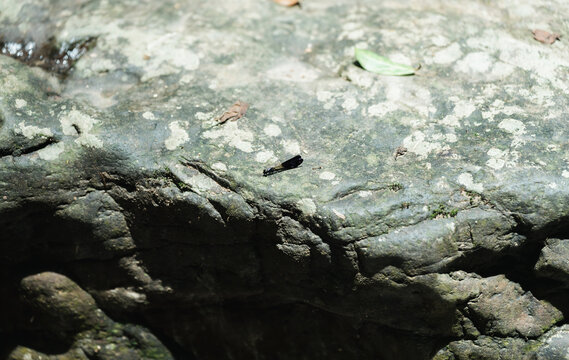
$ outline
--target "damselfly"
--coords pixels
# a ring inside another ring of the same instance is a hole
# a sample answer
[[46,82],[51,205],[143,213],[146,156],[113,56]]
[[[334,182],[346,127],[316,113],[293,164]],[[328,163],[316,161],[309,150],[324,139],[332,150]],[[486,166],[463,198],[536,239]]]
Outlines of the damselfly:
[[263,176],[268,176],[279,172],[296,168],[303,162],[302,156],[298,155],[282,163],[273,167],[268,168],[264,170],[263,171]]

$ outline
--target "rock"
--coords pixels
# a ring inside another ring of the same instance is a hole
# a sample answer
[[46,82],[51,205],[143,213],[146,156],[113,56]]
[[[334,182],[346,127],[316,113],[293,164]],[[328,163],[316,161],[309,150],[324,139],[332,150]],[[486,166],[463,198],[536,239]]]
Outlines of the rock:
[[549,278],[561,281],[565,284],[569,284],[569,263],[567,259],[569,255],[569,240],[552,239],[548,239],[546,245],[541,250],[540,256],[535,266],[535,269],[538,275]]
[[482,336],[476,340],[466,340],[454,341],[438,352],[433,358],[433,360],[490,360],[513,360],[517,359],[524,360],[528,360],[535,359],[535,351],[539,344],[537,341],[525,341],[519,338],[495,338]]
[[32,349],[23,346],[19,346],[11,352],[7,358],[7,360],[87,360],[90,358],[85,355],[81,349],[75,349],[68,352],[64,354],[54,355],[50,355],[36,351]]
[[567,358],[567,350],[569,347],[569,326],[563,325],[556,329],[550,331],[542,340],[543,344],[537,352],[537,360],[561,360]]
[[52,331],[57,331],[61,330],[75,332],[79,332],[86,329],[94,327],[103,326],[105,319],[104,315],[97,307],[93,298],[68,278],[60,274],[49,272],[45,272],[24,278],[21,283],[22,295],[24,301],[40,314],[47,317],[44,325],[49,326]]
[[[23,278],[21,284],[22,298],[34,309],[35,316],[30,321],[39,323],[39,328],[43,331],[47,330],[58,335],[54,341],[64,341],[72,339],[69,349],[62,355],[49,355],[26,347],[18,346],[8,356],[9,360],[48,359],[59,360],[70,359],[172,359],[172,356],[159,340],[146,329],[140,326],[116,323],[106,316],[97,306],[93,298],[70,279],[60,274],[49,272],[45,272]],[[53,350],[57,348],[56,344],[50,344],[47,348]],[[45,339],[52,339],[52,334],[44,333]]]
[[[564,33],[569,5],[561,0],[538,5],[528,0],[511,3],[466,0],[457,5],[442,0],[397,2],[310,1],[289,9],[267,1],[163,1],[146,3],[25,0],[0,4],[0,200],[0,290],[7,305],[0,307],[0,353],[16,357],[138,358],[373,359],[487,358],[527,358],[553,355],[564,336],[560,323],[568,312],[565,238],[569,207],[567,96],[569,58],[564,40],[546,46],[533,40],[529,24],[548,22],[555,32]],[[354,48],[369,49],[405,65],[422,65],[415,76],[391,77],[370,73],[354,64]],[[297,155],[304,157],[301,166],[264,177],[263,170]],[[236,102],[250,104],[239,118],[220,124],[216,120]]]

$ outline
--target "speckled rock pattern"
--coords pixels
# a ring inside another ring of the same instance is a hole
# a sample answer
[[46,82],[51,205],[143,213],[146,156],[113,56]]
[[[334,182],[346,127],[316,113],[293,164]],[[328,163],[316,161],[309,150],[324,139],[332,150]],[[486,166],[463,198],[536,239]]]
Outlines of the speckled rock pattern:
[[[0,55],[0,290],[7,304],[0,309],[1,356],[24,359],[39,357],[100,358],[104,355],[86,352],[77,334],[93,328],[95,308],[126,335],[134,325],[180,359],[432,359],[520,359],[561,355],[569,338],[563,323],[569,308],[567,249],[569,206],[568,87],[569,49],[564,37],[549,46],[532,39],[533,28],[568,35],[569,4],[562,1],[389,1],[305,0],[300,7],[282,7],[269,0],[221,1],[178,1],[0,0],[0,41],[23,44],[72,43],[78,39],[97,40],[66,74],[58,74]],[[354,64],[355,47],[373,50],[403,64],[422,65],[416,76],[390,77],[369,73]],[[263,178],[262,170],[299,153],[305,159],[301,167]],[[251,104],[243,117],[220,125],[215,121],[237,101]],[[137,339],[123,356],[158,358],[166,353],[146,351]],[[116,349],[119,340],[89,335],[88,339]],[[33,323],[37,312],[47,319],[51,313],[60,314],[52,321]],[[80,297],[72,304],[66,290]]]

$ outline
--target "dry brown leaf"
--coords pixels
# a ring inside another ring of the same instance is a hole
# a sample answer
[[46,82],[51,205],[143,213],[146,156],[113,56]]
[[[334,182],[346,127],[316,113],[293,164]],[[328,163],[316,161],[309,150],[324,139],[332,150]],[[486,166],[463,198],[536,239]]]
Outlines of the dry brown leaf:
[[216,120],[220,125],[230,120],[235,121],[243,117],[247,110],[249,106],[249,104],[241,101],[237,101],[225,112]]
[[557,40],[561,39],[561,35],[556,33],[550,33],[544,30],[536,29],[532,31],[532,32],[534,36],[534,39],[543,43],[548,44],[552,44]]
[[279,5],[288,6],[293,6],[299,4],[299,0],[272,0],[275,2],[279,4]]

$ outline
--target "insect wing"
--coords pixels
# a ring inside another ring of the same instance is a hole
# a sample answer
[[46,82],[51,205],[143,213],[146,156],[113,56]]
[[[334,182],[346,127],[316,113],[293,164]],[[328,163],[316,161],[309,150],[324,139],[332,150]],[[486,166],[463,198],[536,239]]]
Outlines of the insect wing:
[[298,167],[303,161],[302,157],[299,155],[296,156],[282,163],[281,166],[285,169],[292,169]]

